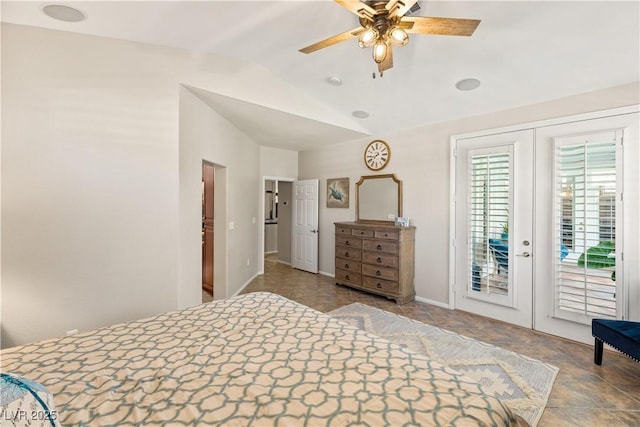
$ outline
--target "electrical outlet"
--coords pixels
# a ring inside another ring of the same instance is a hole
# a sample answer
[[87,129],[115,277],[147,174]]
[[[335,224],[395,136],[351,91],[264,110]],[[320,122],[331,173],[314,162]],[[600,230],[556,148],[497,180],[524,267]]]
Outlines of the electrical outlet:
[[233,230],[234,228],[234,222],[229,222],[229,226],[228,224],[229,230]]
[[246,263],[247,266],[250,266],[250,258],[247,258]]

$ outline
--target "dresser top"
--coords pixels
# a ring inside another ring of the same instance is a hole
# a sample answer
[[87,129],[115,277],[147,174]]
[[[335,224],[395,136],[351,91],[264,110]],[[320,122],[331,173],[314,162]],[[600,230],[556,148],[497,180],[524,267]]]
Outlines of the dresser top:
[[355,222],[335,222],[334,225],[344,227],[354,227],[368,229],[375,229],[379,230],[382,229],[405,230],[410,229],[414,229],[417,227],[413,226],[405,227],[397,226],[392,222],[384,223],[386,222]]

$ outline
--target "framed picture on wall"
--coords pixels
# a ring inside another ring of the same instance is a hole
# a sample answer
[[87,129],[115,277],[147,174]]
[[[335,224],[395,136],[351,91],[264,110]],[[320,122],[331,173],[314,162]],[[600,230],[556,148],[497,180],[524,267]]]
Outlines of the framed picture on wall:
[[349,178],[336,178],[334,179],[327,179],[327,208],[349,208]]

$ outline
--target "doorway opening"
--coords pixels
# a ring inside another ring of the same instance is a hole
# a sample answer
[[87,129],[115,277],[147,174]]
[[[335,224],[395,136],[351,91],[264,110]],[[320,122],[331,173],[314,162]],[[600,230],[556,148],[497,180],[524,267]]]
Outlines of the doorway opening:
[[214,200],[214,195],[215,169],[213,164],[203,161],[202,166],[202,284],[203,300],[207,298],[213,299],[214,295],[214,210],[215,205]]
[[292,219],[292,195],[294,178],[270,177],[263,177],[263,195],[261,238],[262,236],[262,270],[260,274],[264,274],[266,265],[271,266],[279,263],[291,266],[291,241]]

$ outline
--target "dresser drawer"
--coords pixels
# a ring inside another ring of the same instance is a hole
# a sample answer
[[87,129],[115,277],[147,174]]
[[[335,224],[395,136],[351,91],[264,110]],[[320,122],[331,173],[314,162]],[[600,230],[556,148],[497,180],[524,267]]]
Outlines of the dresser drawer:
[[399,232],[397,231],[385,230],[375,230],[374,238],[383,239],[398,240],[399,238]]
[[362,239],[357,237],[352,237],[340,235],[336,235],[335,240],[336,245],[340,245],[355,248],[362,248]]
[[363,249],[373,251],[393,253],[397,253],[399,248],[398,242],[391,241],[373,240],[362,240]]
[[377,252],[363,252],[362,259],[364,263],[382,266],[387,267],[398,267],[399,263],[398,256],[393,254]]
[[359,261],[349,260],[350,259],[335,258],[335,267],[338,268],[342,269],[346,271],[350,271],[358,273],[362,272],[361,271],[361,264]]
[[371,238],[374,237],[374,230],[358,229],[352,229],[352,235],[355,236]]
[[336,258],[342,258],[348,260],[357,261],[361,261],[362,257],[362,251],[358,248],[354,248],[342,246],[336,246],[335,253]]
[[362,264],[362,274],[365,276],[369,276],[381,279],[396,281],[398,280],[398,270],[396,269],[375,266],[375,265]]
[[336,226],[335,229],[335,231],[336,235],[340,235],[351,236],[352,234],[352,228],[346,227],[340,227]]
[[361,274],[356,272],[341,269],[336,267],[335,272],[335,280],[340,283],[345,282],[354,283],[352,284],[360,285],[361,281]]
[[392,281],[370,277],[365,276],[363,279],[363,285],[368,288],[374,289],[380,291],[391,293],[399,293],[399,283],[396,281]]

